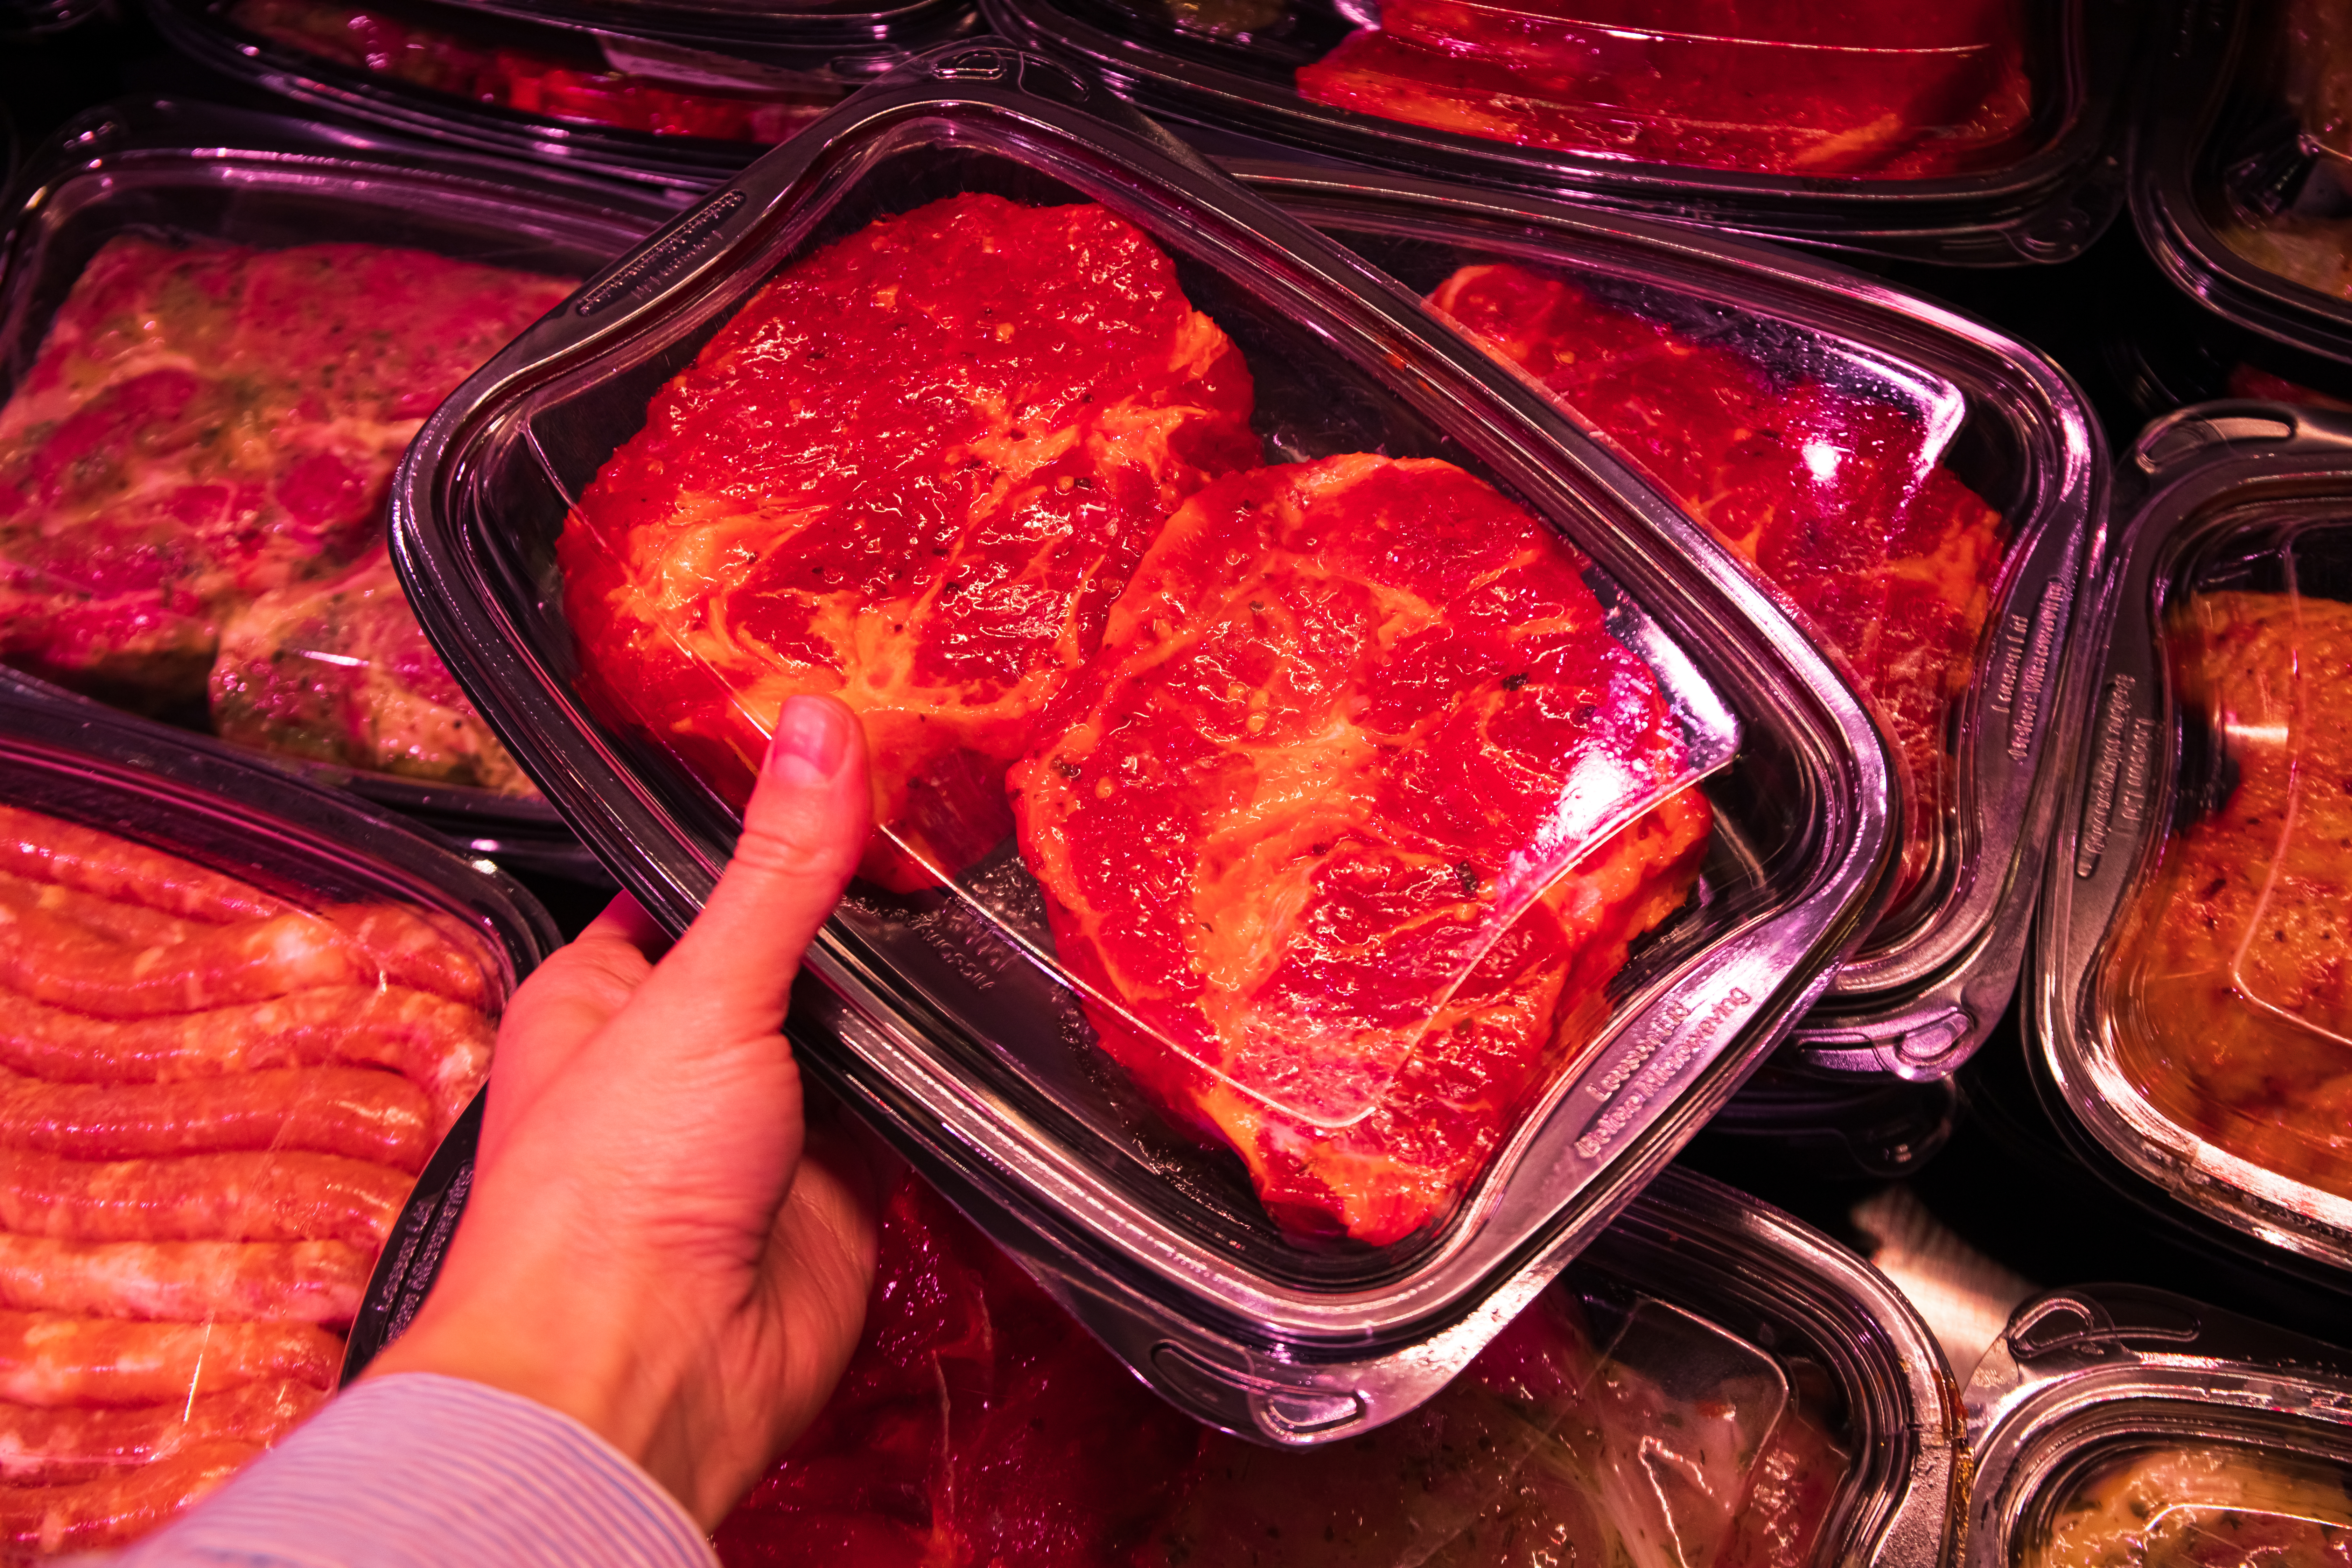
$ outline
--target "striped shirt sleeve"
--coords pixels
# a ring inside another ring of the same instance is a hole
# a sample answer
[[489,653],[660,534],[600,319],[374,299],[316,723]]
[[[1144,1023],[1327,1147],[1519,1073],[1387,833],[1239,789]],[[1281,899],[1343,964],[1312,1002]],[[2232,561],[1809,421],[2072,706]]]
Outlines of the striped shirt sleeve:
[[675,1500],[637,1465],[575,1420],[520,1396],[459,1379],[423,1373],[369,1379],[341,1394],[299,1431],[164,1530],[118,1554],[76,1559],[86,1568],[444,1568],[455,1563],[500,1568],[711,1568],[718,1561],[698,1527]]

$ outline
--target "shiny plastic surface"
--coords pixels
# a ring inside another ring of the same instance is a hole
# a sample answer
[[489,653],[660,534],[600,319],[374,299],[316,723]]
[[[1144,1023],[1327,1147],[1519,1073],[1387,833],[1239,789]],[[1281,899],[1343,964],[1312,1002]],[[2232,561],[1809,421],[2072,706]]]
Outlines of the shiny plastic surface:
[[2131,142],[2130,198],[2134,219],[2149,251],[2167,274],[2193,298],[2237,326],[2304,353],[2352,363],[2352,138],[2347,138],[2346,84],[2352,77],[2352,15],[2336,0],[2196,0],[2166,39]]
[[2150,426],[2133,453],[2137,482],[2114,550],[2116,566],[2067,678],[2075,782],[2050,860],[2035,995],[2040,1042],[2069,1107],[2110,1151],[2186,1201],[2265,1238],[2342,1265],[2352,1262],[2352,1158],[2337,1088],[2352,1065],[2333,990],[2342,881],[2352,863],[2336,829],[2337,718],[2352,681],[2341,595],[2352,552],[2352,426],[2339,416],[2274,405],[2218,404],[2189,410]]
[[[1097,202],[1171,258],[1185,297],[1234,342],[1255,383],[1255,432],[1269,458],[1307,460],[1379,448],[1400,459],[1442,458],[1482,477],[1578,549],[1664,634],[1654,665],[1676,647],[1740,725],[1740,757],[1704,787],[1717,826],[1695,895],[1605,988],[1609,1021],[1591,1047],[1536,1087],[1506,1122],[1483,1106],[1470,1165],[1455,1162],[1426,1223],[1385,1244],[1306,1242],[1274,1226],[1230,1157],[1172,1132],[1128,1076],[1108,1071],[1080,1013],[962,900],[858,887],[819,943],[797,1037],[967,1209],[1017,1252],[1055,1259],[1049,1281],[1132,1365],[1211,1419],[1286,1441],[1318,1441],[1402,1411],[1442,1383],[1714,1103],[1850,944],[1885,856],[1884,750],[1843,687],[1717,547],[1486,357],[1436,329],[1408,294],[1140,127],[1120,128],[1071,106],[1100,100],[1060,68],[990,47],[934,56],[928,77],[877,89],[768,159],[517,342],[436,416],[405,461],[395,503],[395,554],[436,644],[532,773],[651,909],[681,926],[702,899],[736,831],[731,811],[667,749],[602,717],[564,614],[555,545],[572,501],[644,423],[649,401],[782,265],[892,214],[966,191],[1033,203]],[[1009,844],[995,868],[1006,894],[1036,898]]]
[[[649,207],[513,172],[383,150],[269,117],[128,103],[70,126],[28,174],[6,232],[0,283],[0,458],[18,487],[7,659],[98,696],[260,750],[419,816],[488,853],[575,874],[593,868],[467,704],[416,627],[375,533],[394,459],[431,405],[492,349],[656,221]],[[128,310],[148,323],[136,348],[111,334],[111,313]],[[386,310],[417,327],[408,337],[379,331],[371,314]]]
[[1759,572],[1860,686],[1901,759],[1906,827],[1895,902],[1799,1034],[1816,1066],[1929,1079],[1955,1070],[2003,1013],[2021,966],[2055,790],[2048,693],[2063,657],[2075,590],[2107,485],[2107,459],[2096,423],[2071,382],[2029,348],[1870,279],[1685,232],[1391,176],[1234,163],[1236,176],[1428,297],[1433,309],[1533,377]]
[[2085,0],[2029,5],[1832,6],[1606,3],[1519,9],[1428,0],[1376,7],[1298,2],[1159,5],[1156,0],[990,0],[989,24],[1013,40],[1099,69],[1122,95],[1169,123],[1256,140],[1321,158],[1489,187],[1572,196],[1619,208],[1837,247],[1981,266],[2063,259],[2088,246],[2121,205],[2119,96],[2147,8]]
[[176,46],[229,77],[305,104],[447,145],[511,155],[657,187],[681,205],[919,49],[974,30],[969,5],[924,4],[885,13],[614,3],[457,5],[425,0],[150,0],[158,26]]
[[560,939],[543,910],[486,862],[463,860],[355,803],[208,743],[0,671],[0,892],[15,910],[4,967],[9,1021],[0,1035],[0,1115],[10,1162],[0,1260],[0,1334],[5,1337],[9,1559],[104,1544],[148,1529],[281,1436],[333,1386],[367,1275],[420,1166],[480,1083],[502,1002]]
[[1967,1394],[1969,1435],[1978,1466],[1969,1507],[1967,1562],[1974,1568],[2156,1568],[2159,1564],[2322,1563],[2339,1561],[2352,1540],[2352,1501],[2344,1489],[2352,1469],[2352,1364],[2338,1348],[2299,1338],[2165,1291],[2110,1284],[2051,1292],[2022,1304],[1971,1379]]

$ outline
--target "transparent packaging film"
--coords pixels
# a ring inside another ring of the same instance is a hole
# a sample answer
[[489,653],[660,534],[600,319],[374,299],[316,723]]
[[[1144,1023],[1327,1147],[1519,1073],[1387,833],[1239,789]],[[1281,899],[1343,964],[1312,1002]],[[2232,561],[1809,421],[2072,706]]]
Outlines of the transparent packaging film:
[[[153,1528],[291,1430],[333,1387],[371,1271],[417,1173],[485,1078],[498,1012],[520,973],[553,943],[543,918],[476,868],[248,764],[185,753],[134,721],[80,721],[71,701],[11,687],[0,698],[0,884],[13,935],[0,963],[9,1020],[0,1030],[0,1139],[8,1154],[0,1215],[0,1551],[10,1562],[115,1543]],[[282,819],[244,802],[273,792],[297,812]],[[238,780],[232,796],[205,787],[223,776]]]

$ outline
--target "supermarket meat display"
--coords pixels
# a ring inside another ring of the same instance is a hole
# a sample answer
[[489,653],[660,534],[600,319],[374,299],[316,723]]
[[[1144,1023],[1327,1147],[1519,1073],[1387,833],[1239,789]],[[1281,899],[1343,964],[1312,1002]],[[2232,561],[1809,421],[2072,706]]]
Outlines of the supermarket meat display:
[[1110,604],[1162,519],[1211,477],[1257,461],[1249,373],[1230,340],[1184,299],[1169,259],[1138,231],[1097,206],[1024,207],[992,195],[966,195],[879,221],[789,268],[767,284],[653,400],[643,431],[615,453],[581,497],[558,542],[566,612],[581,646],[591,700],[656,735],[734,802],[747,798],[775,712],[793,693],[833,692],[859,714],[875,760],[877,835],[862,868],[870,879],[907,891],[975,861],[1011,831],[1001,784],[1049,689],[1093,653]]
[[[456,691],[388,584],[345,584],[340,613],[302,614],[291,599],[352,563],[382,559],[383,508],[392,467],[426,414],[476,366],[568,291],[568,283],[388,247],[331,243],[270,250],[208,243],[174,246],[136,236],[111,239],[84,268],[0,417],[0,659],[147,713],[191,720],[215,696],[223,731],[252,744],[422,776],[520,789],[523,783]],[[217,668],[226,633],[235,639],[234,666]],[[420,734],[417,716],[428,710],[437,734]]]
[[2352,1556],[2352,1501],[2337,1466],[2237,1444],[2177,1441],[2154,1445],[2105,1460],[2073,1486],[2039,1537],[2020,1554],[2025,1568],[2205,1568],[2209,1565],[2260,1563],[2282,1568],[2334,1568]]
[[434,25],[408,20],[395,5],[356,6],[330,0],[237,0],[226,12],[231,23],[257,37],[339,66],[478,104],[647,134],[767,144],[782,142],[818,118],[846,94],[839,84],[807,82],[742,93],[691,89],[634,72],[555,58],[535,50],[476,40]]
[[2341,1194],[2352,1194],[2352,988],[2341,952],[2352,888],[2351,743],[2336,716],[2352,687],[2352,605],[2291,595],[2228,591],[2198,594],[2169,619],[2165,635],[2179,703],[2211,734],[2235,782],[2225,798],[2169,838],[2119,925],[2100,984],[2120,1066],[2158,1110],[2227,1152],[2279,1173]]
[[326,1396],[378,1250],[432,1147],[483,1080],[492,1039],[493,973],[471,937],[417,910],[382,902],[300,908],[252,885],[101,831],[0,806],[0,1559],[99,1546],[149,1529],[280,1437]]
[[[929,1189],[907,1177],[886,1207],[880,1266],[861,1343],[830,1404],[786,1458],[716,1531],[720,1559],[731,1567],[950,1568],[1018,1563],[1028,1568],[1234,1568],[1272,1562],[1369,1568],[1623,1562],[1633,1568],[1801,1568],[1810,1562],[1849,1468],[1818,1384],[1698,1320],[1642,1301],[1613,1342],[1596,1345],[1583,1300],[1557,1288],[1530,1306],[1432,1404],[1391,1425],[1326,1450],[1276,1452],[1198,1426],[1160,1402]],[[1762,1373],[1694,1383],[1686,1363],[1731,1365]]]
[[1390,1244],[1450,1210],[1533,1094],[1607,1018],[1606,987],[1635,940],[1685,902],[1712,818],[1688,784],[1682,734],[1652,672],[1610,634],[1577,554],[1532,517],[1450,463],[1353,455],[1229,476],[1201,491],[1169,521],[1112,610],[1099,652],[1046,710],[1037,746],[1009,773],[1024,858],[1045,889],[1058,956],[1081,984],[1100,1043],[1187,1126],[1239,1152],[1267,1209],[1286,1230]]
[[1387,0],[1368,26],[1296,75],[1298,92],[1316,102],[1469,136],[1591,155],[1783,175],[1926,179],[1991,169],[2021,155],[2032,109],[2020,0],[1915,5],[1868,0],[1814,5],[1800,0],[1528,0],[1517,5],[1466,0]]
[[1906,832],[1897,901],[1930,877],[1958,805],[1947,733],[1953,704],[1968,689],[2006,541],[2002,518],[1939,462],[1951,431],[1879,398],[1843,390],[1810,374],[1780,374],[1734,348],[1694,340],[1667,324],[1612,305],[1571,283],[1507,264],[1464,267],[1432,293],[1430,302],[1592,423],[1773,585],[1858,686],[1894,743],[1904,771]]

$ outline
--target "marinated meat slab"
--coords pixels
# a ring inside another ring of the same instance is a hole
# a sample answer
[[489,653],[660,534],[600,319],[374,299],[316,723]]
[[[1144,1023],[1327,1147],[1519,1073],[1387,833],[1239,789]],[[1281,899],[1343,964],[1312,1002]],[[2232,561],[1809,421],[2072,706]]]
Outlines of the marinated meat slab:
[[384,545],[377,545],[344,572],[266,593],[228,617],[208,682],[213,729],[225,739],[276,752],[375,771],[520,794],[531,786],[466,699],[414,619]]
[[1296,76],[1299,92],[1313,101],[1465,135],[1588,154],[1785,175],[1925,178],[1969,173],[2015,158],[2031,117],[2031,97],[2014,0],[1971,0],[1959,5],[1809,5],[1801,0],[1531,0],[1514,5],[1464,0],[1389,0],[1376,27],[1361,29]]
[[2162,1445],[2116,1457],[2075,1484],[2046,1527],[2046,1532],[2018,1555],[2026,1568],[2329,1568],[2352,1561],[2352,1500],[2339,1465],[2219,1442]]
[[2352,1196],[2352,970],[2343,952],[2352,938],[2352,737],[2341,719],[2352,685],[2352,605],[2286,595],[2231,591],[2199,594],[2170,618],[2165,637],[2178,700],[2185,713],[2202,716],[2236,776],[2228,800],[2165,843],[2156,870],[2143,880],[2115,938],[2103,986],[2116,1048],[2124,1071],[2160,1110],[2230,1152],[2292,1178]]
[[[225,623],[257,597],[334,572],[378,547],[391,469],[426,414],[475,367],[569,290],[567,283],[399,248],[335,243],[267,250],[208,243],[177,247],[131,236],[111,240],[83,270],[0,420],[0,659],[150,712],[189,710],[203,702]],[[378,672],[381,692],[399,688],[399,673]]]
[[1026,207],[990,195],[965,195],[881,220],[793,265],[769,282],[653,400],[643,431],[611,458],[568,519],[557,550],[591,701],[665,742],[731,800],[746,799],[777,710],[794,693],[832,692],[859,713],[874,759],[878,834],[863,867],[868,878],[907,891],[963,868],[1011,829],[1000,783],[1050,689],[1094,652],[1108,609],[1162,520],[1211,477],[1257,461],[1249,374],[1236,348],[1181,291],[1171,262],[1139,231],[1098,206]]
[[1932,869],[1958,805],[1947,738],[1952,704],[1967,691],[2006,542],[2003,518],[1938,462],[1950,434],[1904,408],[1802,376],[1782,379],[1737,351],[1689,340],[1667,325],[1606,304],[1575,285],[1507,264],[1461,268],[1433,292],[1430,302],[1592,423],[1776,588],[1858,687],[1896,749],[1905,776],[1906,832],[1897,900],[1919,886]]
[[1054,938],[1105,1048],[1191,1128],[1239,1152],[1269,1210],[1288,1230],[1389,1244],[1449,1210],[1535,1090],[1598,1028],[1630,942],[1684,902],[1712,816],[1696,789],[1675,794],[1615,833],[1601,831],[1685,779],[1683,736],[1652,672],[1610,634],[1577,554],[1523,510],[1449,463],[1359,455],[1233,475],[1206,488],[1168,522],[1112,611],[1099,653],[1047,710],[1036,745],[1008,774],[1025,860],[1045,889]]

